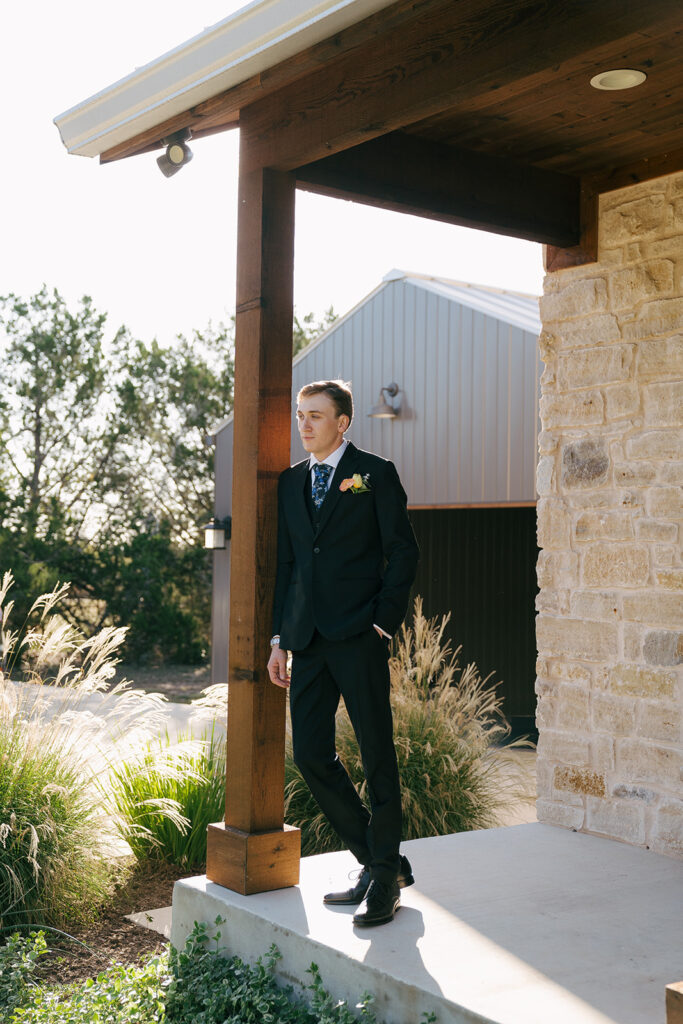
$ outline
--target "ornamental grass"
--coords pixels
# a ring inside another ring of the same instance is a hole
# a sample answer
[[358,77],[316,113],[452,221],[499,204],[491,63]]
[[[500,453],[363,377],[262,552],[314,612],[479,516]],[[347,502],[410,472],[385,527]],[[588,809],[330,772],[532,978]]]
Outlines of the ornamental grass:
[[[418,597],[415,602],[412,626],[403,626],[390,659],[391,693],[395,743],[401,779],[404,840],[497,826],[502,810],[533,797],[532,780],[513,752],[530,744],[523,740],[508,742],[510,728],[501,711],[501,700],[489,675],[483,679],[474,663],[461,668],[458,661],[459,648],[454,651],[443,635],[450,616],[428,619],[423,614],[422,600]],[[303,856],[342,849],[342,844],[319,809],[293,761],[291,744],[288,740],[285,769],[285,819],[301,829]],[[353,729],[342,703],[336,717],[337,752],[362,797],[367,801],[366,783]]]
[[[131,777],[150,771],[150,762],[139,754],[165,728],[164,697],[130,689],[127,680],[110,687],[125,629],[106,628],[89,638],[68,624],[54,609],[69,591],[66,584],[37,599],[22,630],[10,629],[12,574],[5,572],[0,589],[1,646],[0,679],[0,932],[30,924],[62,925],[91,919],[112,889],[118,859],[131,852],[121,839],[145,833],[139,806],[132,800],[126,816],[115,801],[111,772],[125,769]],[[152,765],[157,773],[180,774],[194,750],[160,751]],[[170,818],[182,829],[187,822],[173,801],[146,798],[145,809]]]

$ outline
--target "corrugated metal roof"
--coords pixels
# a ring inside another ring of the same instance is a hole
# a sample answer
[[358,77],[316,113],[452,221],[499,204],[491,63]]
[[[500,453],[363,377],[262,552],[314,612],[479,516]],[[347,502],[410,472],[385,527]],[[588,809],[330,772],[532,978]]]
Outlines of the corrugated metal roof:
[[395,269],[383,277],[384,282],[403,280],[469,307],[477,311],[533,333],[540,333],[541,327],[538,300],[536,296],[441,278],[409,273]]

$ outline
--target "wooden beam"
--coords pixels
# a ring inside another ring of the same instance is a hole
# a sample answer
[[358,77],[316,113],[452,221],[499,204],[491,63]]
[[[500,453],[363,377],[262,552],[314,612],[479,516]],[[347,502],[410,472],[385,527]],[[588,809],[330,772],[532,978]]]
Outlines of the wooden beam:
[[572,177],[525,166],[500,158],[459,149],[399,132],[394,132],[297,169],[297,186],[306,190],[388,209],[560,246],[571,246],[579,243],[579,182]]
[[543,258],[545,270],[549,272],[598,261],[599,201],[599,196],[590,182],[583,180],[581,184],[579,208],[580,212],[580,236],[578,244],[566,248],[548,244],[544,248]]
[[285,691],[272,685],[267,673],[276,554],[277,510],[277,478],[290,459],[295,177],[266,169],[245,171],[245,140],[241,140],[237,259],[233,489],[226,798],[225,824],[210,827],[206,875],[217,883],[241,892],[256,892],[297,884],[300,841],[299,830],[283,828]]
[[622,0],[579,0],[571,4],[556,4],[546,0],[445,0],[439,5],[417,6],[413,22],[386,32],[381,38],[360,46],[249,106],[250,155],[257,165],[290,170],[456,107],[478,95],[495,93],[502,100],[515,91],[541,89],[564,62],[573,60],[579,52],[586,57],[606,43],[634,31],[645,30],[650,24],[680,26],[680,0],[655,0],[645,5],[624,5]]

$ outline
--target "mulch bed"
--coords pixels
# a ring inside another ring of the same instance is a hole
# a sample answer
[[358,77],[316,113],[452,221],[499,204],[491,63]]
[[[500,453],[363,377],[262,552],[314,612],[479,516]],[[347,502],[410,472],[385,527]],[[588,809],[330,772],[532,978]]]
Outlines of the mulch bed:
[[171,906],[174,881],[189,875],[187,870],[164,864],[153,864],[136,868],[117,889],[112,900],[96,923],[87,926],[66,928],[72,939],[63,939],[53,933],[47,933],[45,937],[52,953],[41,964],[41,979],[49,983],[63,983],[81,981],[98,975],[114,962],[126,965],[136,964],[144,954],[160,952],[167,942],[162,935],[126,920],[125,915]]

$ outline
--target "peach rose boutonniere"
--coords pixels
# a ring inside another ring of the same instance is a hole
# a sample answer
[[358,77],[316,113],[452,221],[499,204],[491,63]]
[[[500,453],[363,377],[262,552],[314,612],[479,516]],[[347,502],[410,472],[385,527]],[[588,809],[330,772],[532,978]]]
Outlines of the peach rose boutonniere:
[[340,484],[339,489],[343,492],[350,490],[354,494],[358,494],[370,491],[369,474],[362,475],[357,473],[350,478],[344,479]]

